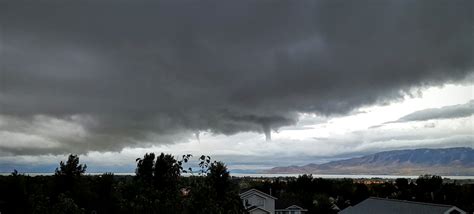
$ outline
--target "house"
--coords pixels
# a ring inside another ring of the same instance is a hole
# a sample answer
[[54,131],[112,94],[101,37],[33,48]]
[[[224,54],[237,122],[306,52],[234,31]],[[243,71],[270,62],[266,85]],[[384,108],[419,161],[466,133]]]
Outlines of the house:
[[292,205],[283,209],[277,209],[275,210],[275,214],[303,214],[307,212],[308,210],[296,205]]
[[275,209],[275,206],[277,198],[273,196],[258,190],[254,189],[249,190],[244,192],[239,195],[241,199],[248,214],[304,214],[307,210],[299,206],[295,205],[287,206],[289,207]]
[[255,189],[251,189],[247,191],[240,194],[240,198],[242,199],[244,206],[244,207],[248,212],[250,214],[275,214],[275,201],[277,198],[265,193]]
[[397,214],[401,213],[408,214],[466,214],[466,212],[462,210],[455,206],[449,205],[427,203],[399,200],[381,198],[371,197],[367,199],[354,206],[351,206],[338,213],[341,214],[373,214],[371,213]]

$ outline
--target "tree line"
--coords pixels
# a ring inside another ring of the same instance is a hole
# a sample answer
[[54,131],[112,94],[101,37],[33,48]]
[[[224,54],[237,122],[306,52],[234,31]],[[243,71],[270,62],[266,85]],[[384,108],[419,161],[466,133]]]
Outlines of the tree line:
[[249,178],[240,180],[241,187],[246,188],[255,188],[267,193],[272,193],[284,207],[295,204],[308,209],[308,213],[336,213],[340,210],[356,204],[370,197],[375,197],[414,201],[430,203],[454,205],[470,213],[474,211],[474,183],[443,182],[443,178],[436,175],[422,175],[415,179],[411,180],[404,178],[399,178],[382,182],[365,183],[350,179],[332,179],[314,178],[310,175],[302,175],[296,178],[254,179]]
[[[415,180],[400,178],[393,181],[367,184],[350,179],[330,179],[314,178],[310,175],[302,175],[296,178],[231,178],[225,163],[212,161],[211,157],[203,155],[197,158],[196,168],[187,167],[194,158],[190,155],[184,155],[179,159],[169,154],[160,154],[148,153],[136,160],[135,176],[117,176],[111,173],[105,173],[99,176],[84,176],[87,166],[80,163],[78,155],[70,155],[65,162],[61,161],[53,176],[25,176],[15,171],[9,176],[0,176],[0,213],[7,213],[120,213],[192,213],[221,214],[246,213],[238,193],[253,188],[269,193],[278,198],[278,203],[282,206],[289,206],[295,204],[308,209],[308,213],[335,213],[349,206],[354,205],[371,196],[434,203],[455,205],[468,212],[474,212],[474,184],[445,183],[439,175],[424,175]],[[183,176],[184,172],[192,176]]]
[[[225,163],[210,160],[210,156],[202,156],[198,158],[199,170],[194,172],[192,168],[184,169],[183,165],[191,159],[192,155],[184,155],[181,160],[177,160],[174,156],[167,154],[156,155],[152,153],[146,153],[143,158],[136,159],[136,176],[115,176],[111,173],[106,173],[99,176],[84,176],[87,166],[79,163],[79,157],[71,154],[66,162],[61,161],[53,176],[27,176],[19,174],[16,170],[9,176],[0,176],[0,213],[69,213],[73,214],[90,213],[194,213],[220,213],[224,214],[243,213],[243,206],[240,200],[238,183],[232,181]],[[191,173],[193,176],[182,176],[182,173]]]

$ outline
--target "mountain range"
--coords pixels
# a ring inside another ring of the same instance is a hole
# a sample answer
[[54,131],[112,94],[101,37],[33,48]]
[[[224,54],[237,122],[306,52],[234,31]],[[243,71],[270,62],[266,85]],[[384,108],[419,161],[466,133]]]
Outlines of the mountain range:
[[262,171],[262,173],[282,174],[289,173],[328,174],[361,174],[384,175],[418,175],[425,174],[448,175],[455,175],[474,176],[474,149],[466,147],[457,147],[455,148],[429,149],[425,148],[409,150],[398,150],[386,151],[364,156],[320,164],[311,164],[300,166],[277,167]]

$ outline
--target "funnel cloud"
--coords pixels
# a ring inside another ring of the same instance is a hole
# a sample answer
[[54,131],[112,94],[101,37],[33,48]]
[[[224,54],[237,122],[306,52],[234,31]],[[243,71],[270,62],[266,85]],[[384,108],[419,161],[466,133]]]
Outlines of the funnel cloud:
[[67,2],[56,0],[40,2],[7,0],[0,3],[0,137],[9,141],[0,145],[0,153],[13,154],[57,154],[70,152],[81,153],[92,151],[119,151],[123,148],[173,143],[177,141],[195,138],[199,140],[199,131],[230,135],[242,132],[257,132],[270,141],[272,130],[297,123],[299,113],[312,113],[323,116],[344,115],[361,107],[388,103],[400,99],[418,89],[461,81],[473,73],[474,60],[473,15],[474,2],[469,0],[449,1],[438,0],[422,1],[382,1],[370,0],[343,2],[339,1],[182,1],[93,1]]

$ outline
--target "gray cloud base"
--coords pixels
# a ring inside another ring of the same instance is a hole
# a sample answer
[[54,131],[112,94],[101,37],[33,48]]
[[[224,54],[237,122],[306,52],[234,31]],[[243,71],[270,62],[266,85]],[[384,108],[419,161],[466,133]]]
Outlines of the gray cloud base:
[[[152,138],[158,136],[179,136],[183,133],[207,130],[217,133],[232,134],[244,131],[254,131],[269,134],[270,130],[295,123],[298,112],[318,113],[323,115],[344,114],[359,107],[399,99],[415,87],[423,87],[461,80],[472,72],[474,55],[472,1],[373,1],[348,2],[332,1],[242,1],[228,2],[206,1],[162,1],[158,2],[142,1],[88,1],[74,2],[52,1],[39,2],[21,1],[2,1],[0,9],[1,41],[0,114],[28,122],[36,115],[46,115],[78,124],[88,133],[88,137],[60,138],[38,134],[63,145],[58,151],[112,150],[152,141],[170,143],[176,138],[165,137],[162,141]],[[70,119],[74,115],[93,119],[91,123]],[[82,141],[93,142],[93,146],[83,147]],[[40,153],[56,150],[46,149]]]

